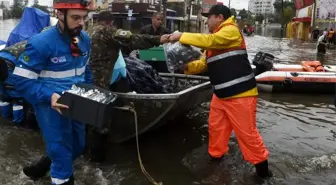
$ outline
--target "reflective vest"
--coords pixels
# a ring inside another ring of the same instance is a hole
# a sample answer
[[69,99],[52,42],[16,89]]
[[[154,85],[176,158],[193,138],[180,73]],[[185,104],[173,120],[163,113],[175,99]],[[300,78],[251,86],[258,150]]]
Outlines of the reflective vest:
[[[241,46],[236,47],[227,49],[215,50],[207,50],[207,63],[210,80],[213,86],[214,92],[218,98],[225,98],[233,96],[244,92],[252,89],[256,87],[256,81],[250,64],[248,58],[245,42],[243,37],[241,34],[242,40]],[[216,32],[218,32],[222,27],[234,24],[225,24],[217,29]]]
[[333,38],[333,36],[335,32],[333,31],[329,31],[328,38]]

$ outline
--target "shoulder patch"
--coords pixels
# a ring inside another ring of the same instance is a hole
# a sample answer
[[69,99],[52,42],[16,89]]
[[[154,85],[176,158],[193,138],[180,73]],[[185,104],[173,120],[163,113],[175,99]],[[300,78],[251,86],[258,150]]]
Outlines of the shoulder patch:
[[23,60],[26,62],[29,62],[30,58],[29,59],[28,55],[24,54],[23,56]]
[[133,34],[129,31],[121,30],[123,29],[118,29],[115,34],[115,37],[124,38],[129,39],[132,35]]
[[125,31],[120,31],[119,34],[119,36],[126,36],[127,34],[127,32]]

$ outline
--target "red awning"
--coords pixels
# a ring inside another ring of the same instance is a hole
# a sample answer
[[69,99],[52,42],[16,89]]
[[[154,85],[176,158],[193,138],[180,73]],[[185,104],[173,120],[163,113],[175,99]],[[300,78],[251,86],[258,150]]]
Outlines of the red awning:
[[311,22],[311,17],[304,17],[298,18],[294,17],[293,19],[292,17],[292,21],[303,22]]

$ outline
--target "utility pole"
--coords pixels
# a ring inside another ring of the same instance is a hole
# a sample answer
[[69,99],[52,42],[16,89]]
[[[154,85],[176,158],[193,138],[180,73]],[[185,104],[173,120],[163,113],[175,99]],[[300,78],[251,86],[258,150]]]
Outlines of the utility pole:
[[197,19],[197,23],[198,27],[197,31],[201,33],[202,31],[202,22],[203,18],[202,20],[202,14],[201,16],[202,10],[203,0],[199,0],[197,1],[199,10],[198,9]]
[[318,0],[314,0],[314,6],[312,14],[312,28],[315,29],[316,25],[315,19],[316,17],[317,1]]
[[190,32],[191,22],[190,23],[191,19],[190,21],[191,17],[191,12],[192,4],[192,0],[188,0],[187,13],[188,14],[187,23],[188,27],[187,25],[188,31],[189,32]]
[[163,0],[160,0],[159,3],[159,12],[162,12],[163,6]]
[[229,0],[229,8],[232,9],[230,8],[231,0]]
[[163,21],[165,28],[167,24],[166,18],[167,16],[167,0],[161,0],[160,3],[160,9],[163,9],[159,12],[162,12],[163,16]]
[[284,20],[285,22],[284,17],[284,2],[285,1],[281,0],[282,2],[282,19],[281,23],[282,21],[281,26],[281,39],[283,37],[284,29]]

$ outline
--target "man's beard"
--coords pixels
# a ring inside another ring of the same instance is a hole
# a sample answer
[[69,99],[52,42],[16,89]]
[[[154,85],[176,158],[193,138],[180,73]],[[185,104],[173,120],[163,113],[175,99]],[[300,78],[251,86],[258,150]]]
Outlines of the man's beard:
[[81,31],[83,28],[83,26],[79,26],[77,27],[72,29],[68,29],[68,33],[70,37],[75,37],[80,35]]

